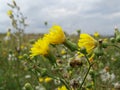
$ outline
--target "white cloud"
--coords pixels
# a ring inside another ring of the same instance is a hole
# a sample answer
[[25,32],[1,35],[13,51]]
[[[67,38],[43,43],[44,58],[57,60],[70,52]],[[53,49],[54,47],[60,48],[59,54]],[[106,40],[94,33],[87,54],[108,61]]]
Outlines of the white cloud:
[[[49,27],[54,23],[61,25],[64,29],[65,30],[69,32],[74,32],[74,30],[78,29],[82,29],[84,33],[85,32],[93,33],[94,31],[104,32],[112,33],[111,31],[112,31],[114,25],[118,25],[119,28],[120,20],[119,22],[120,14],[120,9],[119,0],[79,0],[34,0],[36,1],[28,0],[16,0],[17,3],[20,7],[24,15],[28,17],[28,21],[30,25],[26,31],[27,32],[45,32],[48,30],[47,27],[44,26],[44,21],[48,21],[48,27]],[[2,29],[7,29],[5,28],[10,26],[8,26],[10,22],[10,21],[6,13],[7,10],[10,9],[6,4],[7,2],[11,2],[13,0],[0,0],[0,24],[4,23],[3,22],[7,24],[3,26],[2,25]],[[0,30],[1,30],[0,32],[2,32],[1,28]],[[112,30],[110,31],[108,30]],[[104,29],[106,30],[103,30]]]

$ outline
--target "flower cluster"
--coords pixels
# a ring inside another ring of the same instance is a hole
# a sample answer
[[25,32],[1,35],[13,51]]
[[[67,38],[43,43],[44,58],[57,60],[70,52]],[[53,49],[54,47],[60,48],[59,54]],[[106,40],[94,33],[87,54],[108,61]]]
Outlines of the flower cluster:
[[49,48],[49,44],[60,44],[64,42],[65,40],[65,35],[61,27],[57,25],[55,25],[50,28],[50,32],[47,34],[45,34],[43,38],[38,40],[37,43],[36,41],[34,45],[33,43],[33,47],[31,49],[31,56],[41,55],[45,55],[48,54]]

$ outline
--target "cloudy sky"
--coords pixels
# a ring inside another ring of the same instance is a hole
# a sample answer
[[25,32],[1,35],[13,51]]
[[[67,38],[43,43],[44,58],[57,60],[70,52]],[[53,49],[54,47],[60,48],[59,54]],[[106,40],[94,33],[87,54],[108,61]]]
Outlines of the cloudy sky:
[[[39,33],[40,32],[48,32],[49,29],[52,25],[57,24],[61,26],[62,26],[63,30],[69,33],[75,33],[77,29],[81,29],[82,31],[83,32],[92,34],[93,33],[97,31],[98,32],[101,34],[113,34],[114,30],[115,25],[116,26],[119,28],[120,28],[120,0],[33,0],[16,0],[17,4],[20,6],[21,10],[26,17],[27,15],[27,21],[29,25],[30,26],[26,28],[25,32]],[[11,27],[10,20],[7,15],[6,12],[10,9],[7,5],[7,2],[11,3],[13,1],[11,0],[0,0],[0,32],[6,32],[8,27]],[[44,24],[45,20],[46,21],[48,22],[48,26],[46,27]]]

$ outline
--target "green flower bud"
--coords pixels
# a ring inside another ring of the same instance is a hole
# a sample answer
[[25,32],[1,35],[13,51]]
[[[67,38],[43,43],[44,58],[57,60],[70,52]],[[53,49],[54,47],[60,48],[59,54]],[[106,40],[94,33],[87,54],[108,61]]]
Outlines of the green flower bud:
[[119,34],[120,36],[120,33],[118,29],[119,28],[115,28],[115,36],[116,38]]
[[98,56],[102,56],[104,54],[103,47],[102,49],[99,45],[99,47],[96,47],[94,50],[95,55]]
[[80,50],[81,53],[86,54],[87,54],[86,48],[84,47],[83,46]]
[[102,46],[103,48],[107,48],[108,44],[108,42],[104,42],[103,40]]
[[34,90],[30,83],[26,83],[25,85],[25,89],[28,90]]
[[115,43],[115,38],[112,37],[111,39],[110,37],[110,41],[113,43]]
[[120,42],[120,36],[119,34],[116,38],[116,41],[119,42]]
[[25,54],[24,53],[23,58],[27,59],[29,57],[27,56],[29,55]]
[[77,49],[77,45],[69,40],[66,40],[64,43],[64,45],[72,51],[78,50]]

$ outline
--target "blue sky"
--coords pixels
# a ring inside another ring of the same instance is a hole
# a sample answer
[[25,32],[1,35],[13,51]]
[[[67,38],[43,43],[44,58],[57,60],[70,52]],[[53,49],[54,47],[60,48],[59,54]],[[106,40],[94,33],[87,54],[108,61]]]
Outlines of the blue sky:
[[[92,34],[97,31],[98,32],[101,34],[113,34],[114,30],[114,28],[116,25],[119,29],[120,27],[120,4],[119,6],[120,0],[33,0],[16,0],[17,4],[20,6],[21,10],[26,17],[27,15],[27,21],[29,25],[26,29],[25,32],[31,33],[30,32],[34,33],[47,32],[52,25],[57,24],[61,26],[62,26],[63,30],[69,33],[75,33],[77,29],[81,29],[83,33],[88,33]],[[13,1],[11,0],[0,0],[0,32],[6,32],[7,30],[7,28],[11,27],[10,20],[7,15],[6,12],[10,9],[7,5],[7,2],[11,3]],[[48,22],[48,26],[46,27],[44,24],[45,20],[46,21]]]

